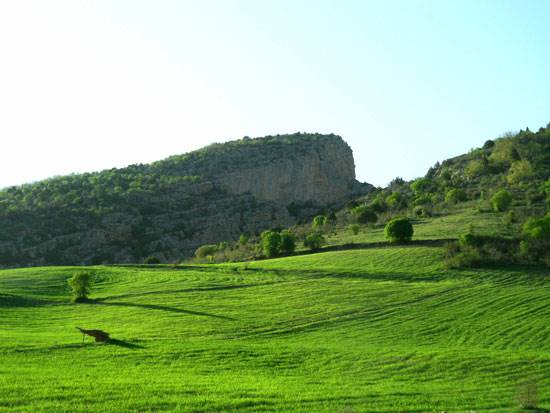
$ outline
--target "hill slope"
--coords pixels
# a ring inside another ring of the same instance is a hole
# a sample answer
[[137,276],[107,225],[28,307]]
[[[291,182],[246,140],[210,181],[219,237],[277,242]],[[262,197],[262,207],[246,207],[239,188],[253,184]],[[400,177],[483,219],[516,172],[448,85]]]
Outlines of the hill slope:
[[[76,268],[38,268],[0,271],[0,352],[2,360],[0,379],[0,411],[95,411],[102,412],[176,410],[181,411],[320,411],[375,412],[406,411],[516,411],[518,393],[525,379],[539,390],[539,405],[550,409],[550,271],[541,269],[515,267],[474,270],[446,270],[441,266],[441,248],[414,246],[331,252],[241,264],[178,268],[90,267],[98,280],[93,290],[94,304],[69,305],[66,281]],[[105,329],[117,340],[111,344],[83,343],[75,326]]]
[[138,165],[95,173],[61,177],[0,191],[0,266],[12,266],[139,262],[151,254],[165,262],[174,262],[191,255],[200,244],[238,238],[241,233],[252,234],[272,226],[287,226],[329,204],[341,203],[354,194],[363,193],[371,187],[367,184],[361,185],[355,179],[353,157],[350,147],[337,135],[295,134],[243,140],[209,146],[200,150],[147,165]]

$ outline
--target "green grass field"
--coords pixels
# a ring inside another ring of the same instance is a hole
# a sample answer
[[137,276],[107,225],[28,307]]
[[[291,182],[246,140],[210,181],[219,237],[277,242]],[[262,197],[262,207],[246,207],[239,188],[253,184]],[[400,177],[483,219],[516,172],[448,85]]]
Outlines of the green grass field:
[[[516,393],[526,379],[538,390],[539,412],[550,410],[550,270],[514,267],[469,270],[447,270],[442,266],[442,248],[415,245],[318,253],[249,263],[175,267],[90,267],[97,280],[92,292],[93,304],[71,304],[66,280],[80,269],[63,267],[0,270],[0,412],[138,412],[167,410],[201,412],[233,411],[372,412],[410,412],[519,411]],[[107,330],[115,340],[109,344],[85,342],[75,326]],[[457,223],[435,220],[416,229],[420,237],[431,238]]]

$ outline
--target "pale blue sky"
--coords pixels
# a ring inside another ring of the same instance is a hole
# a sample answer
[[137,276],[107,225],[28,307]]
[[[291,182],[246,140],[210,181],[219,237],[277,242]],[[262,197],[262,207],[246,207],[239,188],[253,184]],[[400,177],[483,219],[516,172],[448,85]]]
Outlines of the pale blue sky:
[[21,0],[0,2],[0,138],[2,145],[0,187],[41,179],[54,175],[95,170],[141,162],[149,162],[209,144],[243,137],[302,131],[340,134],[354,150],[358,179],[382,186],[397,175],[409,179],[420,176],[435,162],[461,153],[509,130],[536,129],[550,122],[550,1],[281,1],[32,1]]

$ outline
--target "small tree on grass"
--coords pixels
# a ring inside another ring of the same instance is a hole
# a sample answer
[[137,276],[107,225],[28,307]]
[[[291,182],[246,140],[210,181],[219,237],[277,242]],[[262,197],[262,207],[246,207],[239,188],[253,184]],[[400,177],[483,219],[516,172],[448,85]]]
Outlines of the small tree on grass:
[[90,292],[93,281],[92,274],[85,272],[80,272],[75,274],[68,280],[68,284],[71,289],[73,296],[72,302],[84,302],[88,300],[88,295]]
[[360,230],[360,226],[357,224],[352,224],[348,227],[354,236],[358,234]]
[[391,220],[386,225],[385,230],[385,234],[386,238],[390,240],[390,242],[406,242],[411,240],[414,232],[413,227],[411,223],[408,218],[403,217],[399,217]]
[[274,257],[279,253],[281,245],[281,236],[279,232],[267,230],[267,231],[262,232],[261,236],[262,250],[266,257]]

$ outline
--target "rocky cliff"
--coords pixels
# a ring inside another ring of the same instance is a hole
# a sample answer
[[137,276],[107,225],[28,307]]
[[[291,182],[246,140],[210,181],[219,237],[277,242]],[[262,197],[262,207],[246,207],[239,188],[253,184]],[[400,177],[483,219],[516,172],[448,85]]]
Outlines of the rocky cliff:
[[222,144],[215,144],[194,152],[176,156],[148,165],[138,165],[94,173],[61,177],[0,191],[0,266],[63,264],[80,264],[140,262],[145,256],[154,255],[166,262],[174,262],[192,254],[199,245],[238,238],[241,233],[253,234],[273,226],[289,226],[327,206],[342,204],[351,196],[366,192],[371,186],[356,182],[352,151],[340,137],[334,135],[294,134],[252,139],[248,138]]

